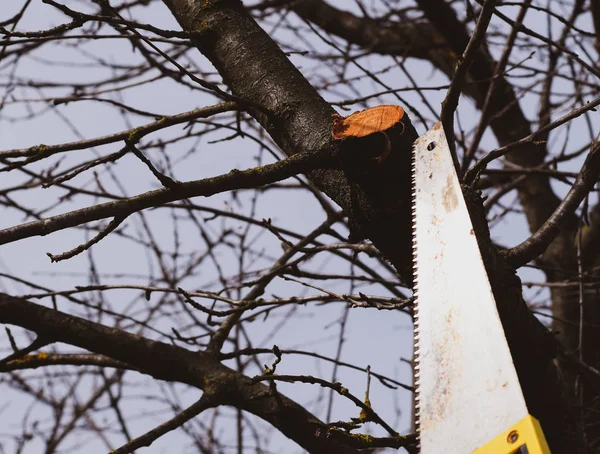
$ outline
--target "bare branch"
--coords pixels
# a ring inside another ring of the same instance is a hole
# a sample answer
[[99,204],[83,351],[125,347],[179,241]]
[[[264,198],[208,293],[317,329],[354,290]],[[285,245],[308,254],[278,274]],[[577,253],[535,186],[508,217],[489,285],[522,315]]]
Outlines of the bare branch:
[[576,180],[566,196],[550,218],[546,221],[542,227],[526,240],[505,253],[506,258],[512,266],[517,267],[521,266],[541,255],[548,246],[559,234],[563,223],[566,216],[574,213],[577,208],[593,187],[598,182],[600,175],[600,135],[592,146],[590,151]]
[[210,196],[220,192],[238,189],[256,187],[285,179],[298,174],[319,168],[326,168],[334,166],[335,159],[330,150],[325,149],[320,153],[310,154],[298,154],[276,163],[249,169],[243,171],[233,170],[227,174],[196,181],[183,182],[172,188],[166,188],[148,192],[126,199],[96,205],[48,218],[5,229],[0,231],[0,244],[4,244],[34,236],[44,235],[88,222],[110,217],[123,218],[147,208],[158,206],[181,199],[202,196]]

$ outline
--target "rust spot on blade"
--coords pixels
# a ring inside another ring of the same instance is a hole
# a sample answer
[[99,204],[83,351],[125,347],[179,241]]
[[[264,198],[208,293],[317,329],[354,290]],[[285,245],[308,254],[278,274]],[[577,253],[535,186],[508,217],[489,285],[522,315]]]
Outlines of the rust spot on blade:
[[458,199],[456,194],[452,187],[454,187],[453,182],[452,176],[450,173],[447,178],[446,184],[443,190],[443,202],[444,206],[448,212],[453,211],[456,207],[458,203]]
[[[440,421],[444,420],[448,407],[454,398],[453,391],[456,387],[456,383],[462,379],[461,372],[462,357],[456,355],[455,351],[447,346],[456,344],[459,340],[460,334],[453,330],[448,330],[444,340],[438,344],[435,350],[435,355],[438,366],[436,377],[436,392],[434,396],[430,401],[426,403],[428,409],[427,413],[430,417],[426,420],[421,420],[421,427],[433,427]],[[447,313],[445,317],[448,328],[455,326],[453,319],[458,316],[455,310],[451,308]]]

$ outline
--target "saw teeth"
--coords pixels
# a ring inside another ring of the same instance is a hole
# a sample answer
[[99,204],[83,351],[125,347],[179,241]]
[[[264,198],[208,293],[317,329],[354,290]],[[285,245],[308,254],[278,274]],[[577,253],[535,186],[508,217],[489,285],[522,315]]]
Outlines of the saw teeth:
[[419,324],[418,291],[417,254],[416,229],[416,178],[415,171],[416,155],[415,144],[413,144],[411,159],[411,203],[412,225],[412,251],[413,273],[413,314],[414,336],[413,371],[414,398],[415,426],[417,434],[417,443],[420,443],[419,435],[420,429],[420,396],[419,392],[420,384],[420,361]]

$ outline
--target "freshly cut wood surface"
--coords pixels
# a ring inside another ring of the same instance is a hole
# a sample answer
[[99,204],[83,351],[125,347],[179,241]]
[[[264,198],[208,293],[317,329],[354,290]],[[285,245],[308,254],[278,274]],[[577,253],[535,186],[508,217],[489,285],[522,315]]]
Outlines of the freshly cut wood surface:
[[363,137],[378,132],[386,131],[400,121],[404,114],[404,110],[400,107],[395,105],[382,105],[352,113],[348,117],[343,117],[337,114],[333,114],[333,125],[332,136],[336,139],[341,139],[347,137]]

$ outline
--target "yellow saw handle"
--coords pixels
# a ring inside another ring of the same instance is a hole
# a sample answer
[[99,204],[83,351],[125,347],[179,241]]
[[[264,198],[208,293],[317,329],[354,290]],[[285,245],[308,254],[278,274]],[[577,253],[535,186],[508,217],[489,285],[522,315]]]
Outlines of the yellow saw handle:
[[499,435],[485,445],[473,451],[473,454],[551,454],[539,422],[534,417],[528,415],[504,432]]

